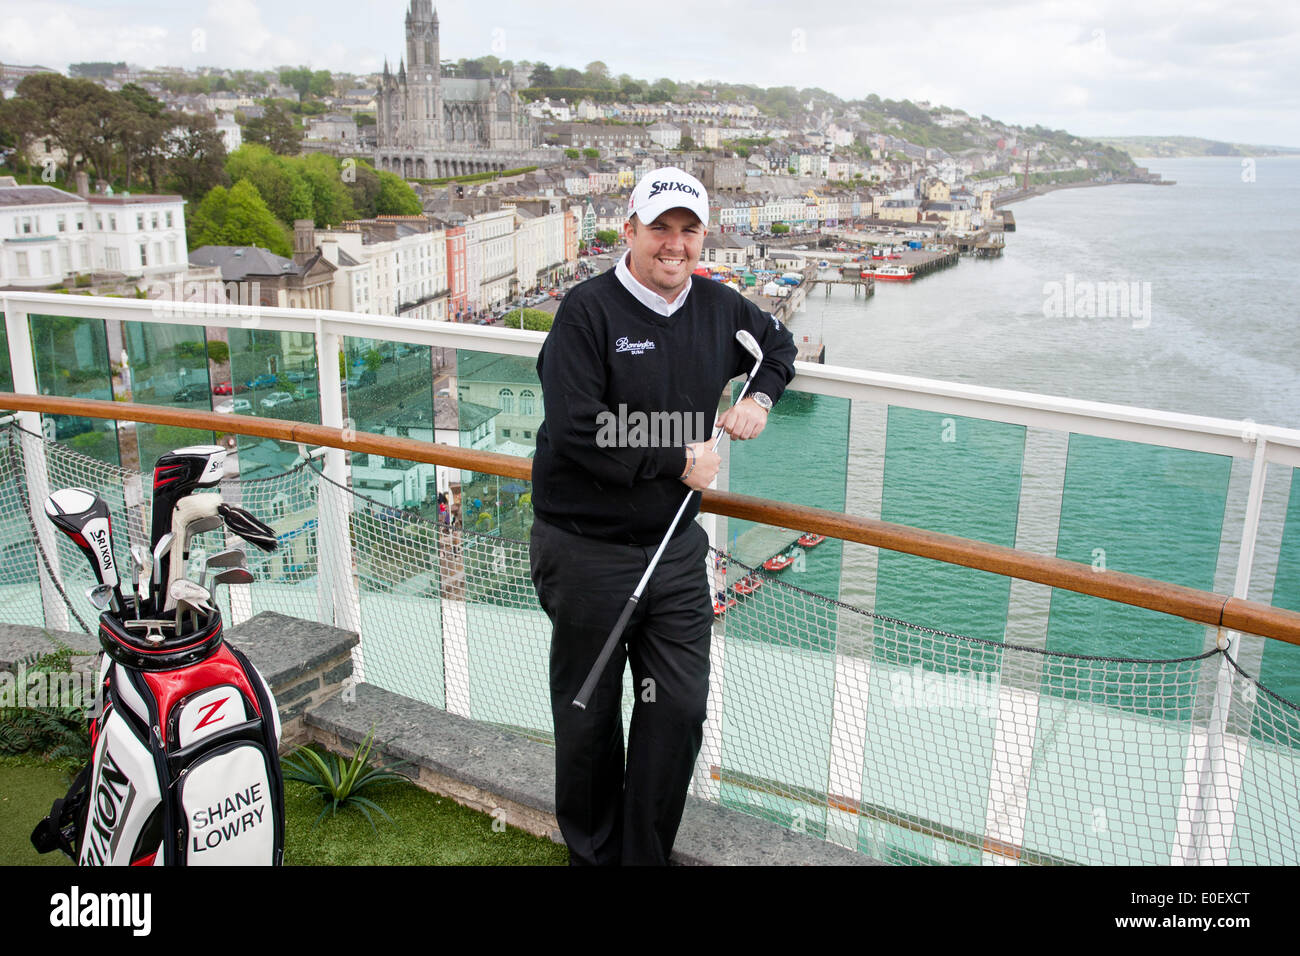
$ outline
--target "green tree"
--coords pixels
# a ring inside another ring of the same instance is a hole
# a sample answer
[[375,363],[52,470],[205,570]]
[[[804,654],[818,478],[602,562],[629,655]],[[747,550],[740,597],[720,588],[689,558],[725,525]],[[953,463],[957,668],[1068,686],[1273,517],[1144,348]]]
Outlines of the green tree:
[[619,241],[619,235],[617,231],[613,230],[598,230],[595,235],[596,239],[606,246],[611,246],[615,244]]
[[577,159],[581,157],[581,153],[578,149],[568,148],[564,151],[566,157],[570,159]]
[[300,149],[302,131],[293,117],[276,102],[267,107],[262,117],[249,120],[244,129],[243,137],[246,143],[260,144],[281,155],[296,155]]
[[530,79],[531,85],[535,87],[546,87],[555,85],[555,78],[551,67],[545,63],[539,62],[534,67]]
[[790,226],[787,224],[778,222],[771,225],[771,231],[774,235],[787,234],[790,230]]
[[370,164],[362,160],[356,160],[352,166],[347,169],[343,181],[349,192],[353,208],[359,217],[370,218],[376,215],[376,206],[381,190],[381,183],[378,174]]
[[229,191],[219,186],[210,191],[194,213],[189,230],[191,249],[205,245],[258,246],[283,256],[291,255],[292,247],[284,226],[277,221],[250,181],[238,181]]
[[338,160],[320,153],[313,153],[296,160],[301,175],[312,195],[313,216],[316,226],[337,225],[347,219],[357,218],[351,195],[343,181]]
[[287,225],[297,218],[315,218],[311,190],[300,174],[293,160],[273,153],[267,147],[253,143],[246,143],[227,158],[226,169],[232,182],[247,180],[252,184],[275,216]]
[[582,156],[589,159],[598,159],[600,155],[599,149],[595,148],[584,148],[582,151]]
[[216,128],[212,116],[182,114],[179,124],[169,132],[166,145],[165,187],[182,195],[188,202],[195,203],[215,186],[227,186],[230,182],[225,166],[227,156],[223,138]]
[[423,211],[421,201],[409,184],[396,174],[380,169],[377,173],[380,181],[380,190],[375,203],[376,214],[399,215],[418,215]]
[[503,320],[504,327],[519,328],[522,317],[522,329],[527,330],[550,332],[555,317],[546,311],[530,308],[524,308],[514,310],[506,314]]

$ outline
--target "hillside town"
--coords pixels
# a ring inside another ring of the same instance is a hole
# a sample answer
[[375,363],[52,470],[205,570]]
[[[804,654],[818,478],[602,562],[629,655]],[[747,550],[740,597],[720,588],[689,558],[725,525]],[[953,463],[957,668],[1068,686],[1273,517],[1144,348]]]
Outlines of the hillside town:
[[[602,62],[582,72],[539,64],[440,59],[437,16],[424,0],[414,0],[408,15],[406,52],[376,75],[358,76],[289,68],[266,72],[139,67],[122,63],[74,64],[69,78],[40,66],[0,65],[0,287],[160,294],[194,280],[256,283],[261,304],[334,309],[425,320],[486,322],[590,272],[584,258],[616,244],[631,187],[644,172],[668,164],[694,173],[709,188],[710,221],[703,262],[753,269],[781,244],[831,243],[852,230],[956,241],[1003,231],[1003,205],[1038,188],[1151,179],[1123,153],[1055,130],[1027,130],[928,103],[867,98],[849,104],[821,91],[785,92],[775,107],[770,92],[612,78]],[[81,90],[108,121],[87,135],[67,103]],[[267,218],[262,232],[238,233],[225,211],[246,202]],[[323,198],[330,175],[349,189],[337,203]]]

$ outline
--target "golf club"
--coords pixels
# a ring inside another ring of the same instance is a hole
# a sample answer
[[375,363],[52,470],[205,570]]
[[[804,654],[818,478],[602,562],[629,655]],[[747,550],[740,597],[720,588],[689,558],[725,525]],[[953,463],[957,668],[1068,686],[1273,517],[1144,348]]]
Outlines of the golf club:
[[[177,502],[173,511],[171,532],[173,536],[168,564],[163,570],[159,584],[159,594],[170,595],[169,582],[183,578],[185,559],[188,553],[191,540],[197,534],[220,527],[222,523],[217,514],[221,499],[219,494],[200,494],[186,496]],[[164,602],[162,610],[169,610],[173,605],[169,599]]]
[[154,545],[149,594],[148,609],[150,613],[158,613],[158,605],[162,592],[162,571],[164,564],[164,556],[168,554],[171,544],[175,537],[173,533],[168,531]]
[[[592,668],[572,704],[577,709],[585,710],[597,683],[615,649],[622,634],[639,600],[688,505],[695,490],[691,489],[685,497],[645,571],[615,624]],[[741,329],[736,332],[736,339],[743,349],[755,359],[754,363],[733,407],[744,399],[751,383],[763,360],[763,353],[757,342],[747,330]],[[714,437],[711,449],[716,451],[724,432],[720,427]]]
[[214,575],[212,581],[212,602],[215,606],[217,602],[216,593],[218,587],[224,584],[230,585],[239,584],[250,584],[255,580],[253,575],[246,567],[235,566],[223,569]]
[[104,584],[94,585],[87,589],[86,594],[92,604],[98,611],[103,612],[109,605],[112,598],[113,590],[111,586]]
[[199,582],[202,585],[206,585],[209,572],[232,568],[246,568],[247,560],[245,553],[238,549],[229,549],[210,556],[206,560]]
[[231,532],[264,552],[274,552],[278,547],[278,542],[274,530],[246,510],[238,506],[223,503],[218,508],[218,512]]
[[57,491],[49,495],[45,502],[45,511],[51,522],[77,545],[90,562],[100,584],[110,586],[112,590],[111,604],[115,613],[120,615],[124,606],[114,555],[110,513],[105,502],[88,489],[72,488]]
[[148,596],[149,571],[148,552],[143,546],[134,543],[131,547],[132,569],[132,588],[136,598],[136,611],[138,617]]
[[155,463],[151,531],[150,543],[156,548],[161,537],[171,529],[173,510],[176,504],[196,488],[214,486],[221,480],[227,451],[219,445],[182,447],[162,455]]
[[172,581],[169,590],[169,598],[175,603],[175,633],[179,636],[183,631],[182,626],[183,618],[186,612],[193,612],[197,618],[199,610],[210,610],[211,592],[197,583],[184,578],[180,578]]

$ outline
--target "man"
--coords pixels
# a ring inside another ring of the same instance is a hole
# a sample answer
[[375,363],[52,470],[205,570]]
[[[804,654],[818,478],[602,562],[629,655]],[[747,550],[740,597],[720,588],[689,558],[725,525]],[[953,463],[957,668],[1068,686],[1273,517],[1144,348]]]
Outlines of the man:
[[[707,535],[694,520],[700,499],[694,494],[585,710],[571,704],[688,491],[705,489],[715,478],[721,459],[710,449],[712,425],[726,381],[751,369],[753,360],[734,340],[738,328],[752,332],[766,355],[746,399],[716,420],[734,439],[754,439],[764,428],[769,410],[792,377],[796,349],[789,331],[733,290],[694,274],[708,223],[708,200],[702,183],[671,166],[648,173],[633,191],[623,235],[630,249],[616,267],[577,286],[565,297],[538,359],[545,410],[534,459],[531,570],[540,601],[553,623],[550,682],[556,742],[556,814],[575,865],[667,864],[702,738],[707,697],[712,606],[706,567]],[[623,672],[630,659],[635,697],[625,768],[622,721]],[[650,420],[650,429],[617,425]]]

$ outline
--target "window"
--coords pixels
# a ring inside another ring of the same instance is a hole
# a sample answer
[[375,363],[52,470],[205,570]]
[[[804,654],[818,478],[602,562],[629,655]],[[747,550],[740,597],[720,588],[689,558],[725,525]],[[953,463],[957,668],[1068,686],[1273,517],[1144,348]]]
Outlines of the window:
[[533,392],[529,390],[523,390],[520,395],[520,414],[530,416],[534,414],[534,400],[535,396]]
[[508,414],[513,414],[514,410],[514,399],[513,392],[507,388],[502,388],[499,393],[499,404],[502,411]]
[[110,213],[108,217],[109,227],[109,231],[117,231],[116,219],[116,215]]
[[172,239],[168,241],[169,261],[174,263],[178,261],[176,239]]
[[137,230],[142,232],[145,228],[145,218],[143,213],[137,213]]
[[510,429],[506,428],[501,429],[501,434],[503,438],[508,439],[510,438]]
[[28,256],[26,252],[17,252],[15,257],[17,272],[18,277],[25,277],[29,276]]
[[31,234],[33,230],[32,227],[32,221],[31,217],[24,217],[20,220],[21,226],[21,234]]
[[79,213],[76,217],[76,226],[78,231],[84,231],[85,225],[85,216]]
[[156,211],[151,214],[151,228],[156,231],[159,227],[159,215]]
[[50,250],[42,250],[41,255],[42,271],[42,275],[50,276],[53,272],[52,256]]
[[104,230],[104,224],[102,215],[97,213],[95,217],[96,224],[96,228],[99,232]]
[[168,210],[165,214],[165,223],[168,228],[173,227],[173,212]]
[[60,245],[59,249],[60,255],[60,264],[62,272],[66,274],[71,271],[71,256],[69,247],[66,245]]
[[531,431],[525,430],[524,433],[524,439],[529,441],[532,437]]
[[60,233],[66,232],[66,215],[57,215],[57,231]]

